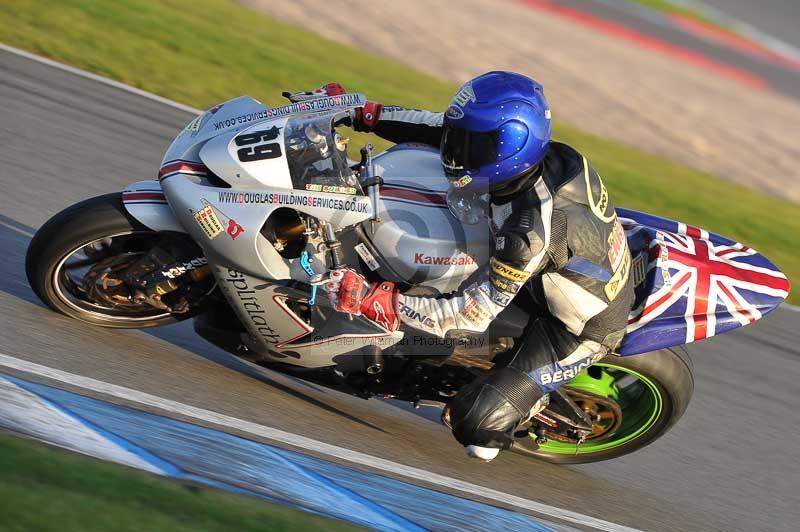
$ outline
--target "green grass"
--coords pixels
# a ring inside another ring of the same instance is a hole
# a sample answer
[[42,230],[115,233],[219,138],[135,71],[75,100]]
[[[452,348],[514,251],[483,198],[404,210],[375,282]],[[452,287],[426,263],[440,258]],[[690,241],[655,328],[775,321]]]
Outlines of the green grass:
[[99,532],[180,531],[250,531],[361,530],[353,525],[321,517],[260,500],[180,483],[35,442],[0,434],[0,529],[7,531]]
[[[280,91],[309,89],[335,80],[378,101],[443,110],[454,90],[454,85],[420,73],[404,65],[338,44],[232,3],[208,0],[170,0],[155,2],[148,0],[61,0],[57,2],[7,0],[0,5],[0,41],[63,61],[196,107],[207,108],[237,95],[250,94],[269,104],[283,103]],[[646,211],[706,228],[756,247],[780,266],[792,280],[800,280],[800,210],[797,205],[747,189],[663,158],[556,123],[556,137],[580,149],[604,177],[617,205]],[[800,296],[791,294],[790,301],[800,302]],[[356,136],[356,146],[366,137]]]

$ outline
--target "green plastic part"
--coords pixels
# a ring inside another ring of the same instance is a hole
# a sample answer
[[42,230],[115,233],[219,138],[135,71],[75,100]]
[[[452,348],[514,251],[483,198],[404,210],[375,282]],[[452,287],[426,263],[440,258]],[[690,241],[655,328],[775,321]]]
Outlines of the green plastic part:
[[[629,368],[620,367],[608,362],[601,362],[594,365],[603,369],[603,374],[609,376],[614,382],[610,385],[604,377],[597,379],[590,376],[583,377],[583,373],[571,381],[567,386],[613,398],[620,404],[623,415],[622,425],[611,438],[587,441],[576,448],[575,444],[550,440],[546,443],[539,445],[539,451],[556,454],[589,454],[618,447],[643,435],[654,426],[662,411],[664,398],[656,384],[647,377]],[[615,384],[622,379],[631,376],[635,377],[635,385],[626,385],[625,389],[621,389]],[[612,396],[612,391],[617,396]]]
[[585,392],[616,400],[619,399],[619,390],[616,385],[616,379],[599,366],[595,366],[582,372],[570,381],[566,386]]

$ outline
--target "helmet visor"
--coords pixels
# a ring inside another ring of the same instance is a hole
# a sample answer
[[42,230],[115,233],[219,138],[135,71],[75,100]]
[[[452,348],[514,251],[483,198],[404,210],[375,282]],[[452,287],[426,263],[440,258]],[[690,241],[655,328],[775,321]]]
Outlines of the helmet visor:
[[482,132],[476,132],[453,126],[445,120],[443,129],[440,152],[443,166],[448,177],[455,178],[463,176],[467,171],[479,169],[496,160],[498,153],[498,131]]

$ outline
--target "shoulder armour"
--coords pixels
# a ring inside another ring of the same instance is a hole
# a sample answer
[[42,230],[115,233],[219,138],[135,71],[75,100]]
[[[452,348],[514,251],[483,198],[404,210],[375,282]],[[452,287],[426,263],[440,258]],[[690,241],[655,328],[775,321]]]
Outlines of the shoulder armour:
[[610,223],[614,220],[615,212],[613,204],[610,200],[607,190],[599,175],[582,156],[582,164],[579,172],[563,185],[558,192],[558,196],[576,203],[589,207],[594,216],[604,223]]

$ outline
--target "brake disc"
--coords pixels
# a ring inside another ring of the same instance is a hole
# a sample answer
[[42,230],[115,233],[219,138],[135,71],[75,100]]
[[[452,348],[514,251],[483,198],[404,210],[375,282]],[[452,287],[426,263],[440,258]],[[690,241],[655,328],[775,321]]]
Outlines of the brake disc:
[[[616,401],[602,396],[565,387],[564,390],[592,421],[592,431],[585,436],[585,441],[603,439],[611,436],[618,430],[622,423],[622,410]],[[563,433],[545,429],[545,434],[548,439],[570,443],[578,443],[578,438]]]

